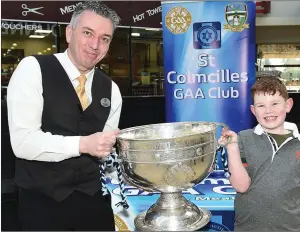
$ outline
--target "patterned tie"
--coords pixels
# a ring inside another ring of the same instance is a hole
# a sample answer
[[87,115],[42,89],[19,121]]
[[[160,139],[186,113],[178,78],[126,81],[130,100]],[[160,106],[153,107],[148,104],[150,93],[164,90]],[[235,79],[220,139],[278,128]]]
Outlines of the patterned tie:
[[85,110],[88,106],[88,101],[85,89],[86,77],[86,76],[82,74],[83,75],[81,75],[76,79],[79,81],[79,85],[77,86],[75,90],[81,103],[83,110]]

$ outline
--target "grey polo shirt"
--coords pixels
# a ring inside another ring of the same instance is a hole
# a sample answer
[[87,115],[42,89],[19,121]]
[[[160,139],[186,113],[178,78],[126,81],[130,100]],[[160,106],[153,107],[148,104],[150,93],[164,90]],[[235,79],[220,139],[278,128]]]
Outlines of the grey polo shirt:
[[284,125],[287,130],[291,130],[293,135],[284,142],[281,146],[277,146],[276,141],[272,141],[259,125],[254,129],[247,130],[239,132],[239,145],[241,152],[245,157],[248,164],[247,170],[251,180],[251,185],[247,192],[243,193],[237,193],[235,203],[235,231],[250,231],[255,230],[264,231],[300,231],[300,141],[300,137],[296,124],[286,123]]

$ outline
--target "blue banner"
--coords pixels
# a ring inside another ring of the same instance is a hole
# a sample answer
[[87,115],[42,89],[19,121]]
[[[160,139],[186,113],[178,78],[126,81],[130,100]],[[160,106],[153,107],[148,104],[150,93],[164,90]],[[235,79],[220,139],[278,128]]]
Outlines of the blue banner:
[[255,62],[256,58],[255,29],[255,5],[254,1],[236,2],[176,2],[162,2],[162,15],[164,58],[166,113],[166,122],[189,121],[200,121],[221,122],[226,124],[235,132],[253,127],[253,117],[250,111],[251,99],[250,89],[255,80]]

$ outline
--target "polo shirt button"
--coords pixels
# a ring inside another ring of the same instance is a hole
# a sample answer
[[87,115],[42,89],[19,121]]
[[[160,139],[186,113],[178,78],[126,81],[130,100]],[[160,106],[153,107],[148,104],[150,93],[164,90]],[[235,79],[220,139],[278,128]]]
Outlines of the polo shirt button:
[[73,189],[76,189],[76,185],[73,185]]
[[75,171],[78,172],[80,171],[80,168],[75,168]]

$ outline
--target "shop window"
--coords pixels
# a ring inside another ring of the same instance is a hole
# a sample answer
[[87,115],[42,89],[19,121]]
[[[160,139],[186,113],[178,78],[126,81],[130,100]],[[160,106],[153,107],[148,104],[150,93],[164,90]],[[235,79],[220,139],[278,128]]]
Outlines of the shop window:
[[135,96],[159,95],[163,95],[163,84],[164,80],[163,73],[163,54],[162,31],[159,29],[137,29],[133,28],[131,35],[131,54],[132,62],[131,66],[132,70],[132,95]]
[[279,77],[286,85],[289,92],[300,92],[300,44],[264,44],[262,45],[258,45],[258,60],[257,64],[258,66],[258,71],[257,75],[260,76],[267,75],[271,75]]
[[100,68],[105,70],[112,79],[119,86],[122,96],[126,96],[130,95],[131,90],[130,69],[129,45],[129,34],[130,28],[122,28],[118,27],[115,32],[113,39],[110,46],[110,49],[106,57],[101,61]]
[[1,23],[1,74],[2,96],[6,94],[2,93],[6,89],[12,74],[20,61],[25,57],[33,55],[47,54],[51,54],[56,53],[56,35],[55,31],[56,24],[34,23],[26,22],[8,21],[2,20]]

